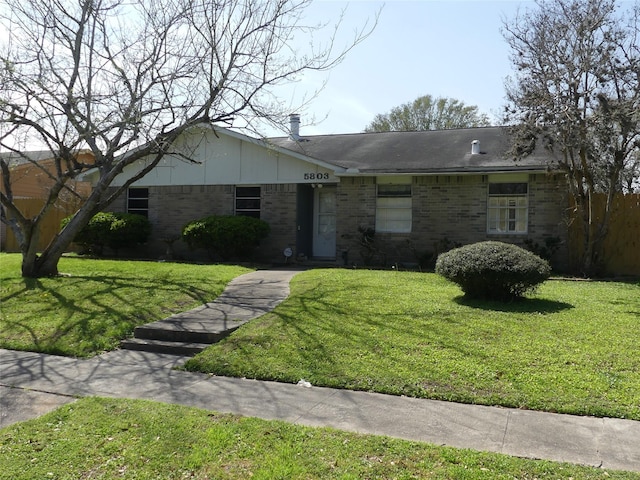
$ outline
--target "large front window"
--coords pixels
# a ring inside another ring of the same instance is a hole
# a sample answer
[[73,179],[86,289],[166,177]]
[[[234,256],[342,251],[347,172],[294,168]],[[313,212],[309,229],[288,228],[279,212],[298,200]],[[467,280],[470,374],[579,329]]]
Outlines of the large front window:
[[376,212],[376,224],[375,231],[380,232],[403,233],[410,233],[412,225],[412,208],[411,185],[407,184],[379,184],[377,187]]
[[503,234],[501,233],[511,234],[526,233],[528,221],[528,183],[489,183],[488,210],[488,233]]

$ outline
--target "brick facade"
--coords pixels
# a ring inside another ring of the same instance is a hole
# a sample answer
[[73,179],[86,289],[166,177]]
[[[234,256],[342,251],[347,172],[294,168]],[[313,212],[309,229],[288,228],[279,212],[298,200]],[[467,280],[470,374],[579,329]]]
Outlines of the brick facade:
[[[421,256],[430,252],[435,253],[443,248],[489,240],[495,240],[518,244],[522,247],[527,239],[543,247],[546,237],[558,237],[562,245],[553,262],[559,268],[565,268],[567,229],[567,223],[562,206],[567,204],[566,188],[561,177],[550,175],[531,175],[529,181],[529,205],[528,232],[524,234],[495,235],[487,233],[487,211],[488,181],[486,176],[481,175],[433,176],[414,177],[412,181],[412,233],[376,233],[374,237],[375,261],[389,266],[398,263],[417,263]],[[338,189],[338,205],[337,238],[338,256],[346,251],[349,263],[360,264],[369,251],[361,242],[362,236],[358,231],[358,227],[375,228],[376,185],[374,177],[362,178],[344,178]]]
[[284,261],[283,250],[288,247],[295,251],[297,226],[296,219],[296,202],[297,186],[293,184],[285,184],[281,185],[263,185],[261,191],[262,196],[261,203],[261,219],[269,223],[271,230],[269,237],[260,244],[260,256],[264,259],[270,261]]
[[[234,215],[235,185],[201,185],[199,186],[165,186],[149,187],[149,212],[148,217],[152,225],[152,238],[146,246],[146,255],[154,257],[166,257],[168,253],[168,242],[179,237],[182,229],[188,222],[211,215]],[[283,259],[283,249],[289,246],[294,247],[296,240],[296,184],[261,186],[261,218],[270,224],[271,230],[269,237],[262,242],[256,254],[260,258],[267,260]],[[173,257],[183,259],[193,259],[204,258],[204,252],[191,251],[180,239],[171,243]],[[110,210],[124,212],[128,209],[126,195],[122,195],[111,206]]]
[[[376,195],[376,177],[343,177],[336,188],[336,264],[362,265],[369,262],[376,265],[417,264],[425,254],[437,252],[445,247],[487,240],[498,240],[522,245],[528,240],[543,246],[546,237],[559,237],[563,248],[558,252],[554,263],[557,268],[567,267],[560,259],[566,259],[567,225],[563,205],[568,205],[564,180],[559,176],[539,174],[530,176],[528,193],[529,205],[527,234],[496,235],[487,233],[487,213],[488,177],[483,175],[420,176],[412,178],[412,233],[375,233],[372,248],[363,247],[361,230],[375,229]],[[234,186],[229,185],[149,187],[149,218],[153,226],[153,239],[147,247],[147,254],[153,256],[166,256],[168,240],[177,238],[185,224],[192,220],[213,214],[229,215],[234,213]],[[259,258],[266,261],[284,261],[283,250],[289,246],[296,255],[298,185],[294,184],[269,184],[261,186],[261,218],[270,224],[271,230],[269,237],[260,245],[258,252]],[[175,258],[193,258],[198,256],[198,252],[191,252],[179,239],[172,244]],[[124,195],[111,206],[113,211],[126,211],[126,199]]]

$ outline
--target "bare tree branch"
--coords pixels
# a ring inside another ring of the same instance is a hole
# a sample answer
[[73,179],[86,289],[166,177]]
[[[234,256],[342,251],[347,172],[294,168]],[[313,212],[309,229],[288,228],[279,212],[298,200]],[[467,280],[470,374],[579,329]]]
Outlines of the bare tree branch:
[[[96,185],[83,207],[39,257],[34,253],[32,233],[37,232],[41,216],[22,220],[7,188],[0,200],[12,219],[11,226],[21,239],[24,276],[56,274],[58,259],[77,231],[88,222],[92,214],[107,207],[115,196],[106,194],[108,186],[125,167],[145,158],[145,163],[125,184],[125,188],[148,173],[170,151],[175,140],[198,124],[213,125],[239,117],[250,127],[257,119],[282,122],[291,111],[273,98],[272,87],[295,80],[306,71],[326,71],[341,62],[349,51],[367,37],[376,24],[363,26],[343,49],[337,49],[334,40],[338,26],[304,25],[304,12],[311,0],[5,0],[0,8],[0,21],[11,36],[0,48],[0,147],[6,149],[35,142],[48,147],[55,164],[55,173],[50,173],[51,191],[42,210],[50,207],[70,179],[93,168],[99,173]],[[310,45],[306,52],[294,51],[291,44],[296,36],[311,36],[321,30],[330,36],[325,46]],[[89,148],[95,161],[89,166],[78,159],[77,151]],[[3,168],[3,181],[10,186],[10,169]],[[188,161],[188,153],[181,153]]]
[[[640,144],[640,64],[638,8],[633,12],[618,13],[615,0],[537,0],[537,7],[503,22],[503,34],[512,51],[511,58],[516,74],[507,82],[507,96],[509,103],[504,120],[512,125],[513,141],[511,153],[516,159],[529,154],[539,142],[555,155],[555,166],[567,174],[570,192],[582,221],[585,242],[582,268],[584,273],[593,274],[602,255],[600,248],[608,230],[612,202],[615,194],[638,181],[640,173],[635,162]],[[594,218],[592,196],[599,191],[607,194],[605,214],[600,222]]]

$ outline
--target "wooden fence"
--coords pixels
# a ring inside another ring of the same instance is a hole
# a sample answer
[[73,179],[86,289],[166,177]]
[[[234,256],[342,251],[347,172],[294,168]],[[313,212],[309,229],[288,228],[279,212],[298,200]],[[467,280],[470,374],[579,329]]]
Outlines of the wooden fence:
[[[625,195],[619,194],[614,200],[611,219],[608,234],[603,244],[602,255],[602,266],[604,274],[613,275],[640,275],[640,194],[633,194]],[[578,265],[583,251],[583,234],[580,219],[573,218],[569,228],[569,248],[571,265]],[[594,211],[597,219],[602,218],[607,197],[603,194],[599,194],[594,197]]]
[[[38,250],[42,251],[59,231],[62,219],[76,212],[80,205],[78,200],[74,201],[58,201],[47,213],[43,220],[41,233],[38,244]],[[16,205],[25,216],[32,217],[36,215],[41,210],[44,200],[35,198],[15,199]],[[11,252],[20,252],[19,245],[11,229],[6,224],[0,224],[2,230],[2,251]]]

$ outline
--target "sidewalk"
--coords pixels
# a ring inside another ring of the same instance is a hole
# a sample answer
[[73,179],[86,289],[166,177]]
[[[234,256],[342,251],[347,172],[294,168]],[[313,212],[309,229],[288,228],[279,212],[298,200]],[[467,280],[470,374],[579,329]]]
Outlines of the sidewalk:
[[0,427],[40,415],[80,396],[96,396],[146,399],[268,419],[277,419],[310,426],[327,426],[349,431],[382,435],[443,445],[509,454],[516,456],[563,461],[612,469],[640,471],[640,421],[583,417],[483,406],[478,406],[317,387],[307,388],[290,384],[221,377],[171,370],[188,358],[164,354],[119,350],[87,360],[0,349]]

